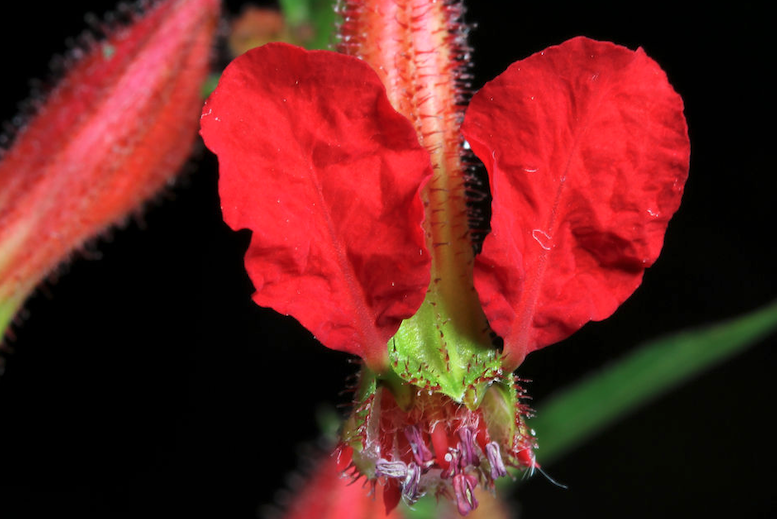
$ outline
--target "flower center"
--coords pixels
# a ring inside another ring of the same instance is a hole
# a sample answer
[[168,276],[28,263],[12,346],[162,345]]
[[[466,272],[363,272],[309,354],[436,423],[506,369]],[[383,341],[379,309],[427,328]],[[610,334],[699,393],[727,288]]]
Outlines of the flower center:
[[351,468],[355,477],[365,476],[371,481],[380,481],[384,489],[383,496],[387,508],[392,508],[402,499],[411,504],[424,495],[432,494],[453,499],[462,515],[476,508],[478,504],[474,492],[476,487],[493,488],[495,480],[508,474],[506,467],[533,469],[536,465],[533,452],[535,441],[523,422],[530,410],[520,401],[521,390],[515,381],[500,380],[488,389],[479,408],[473,410],[441,393],[403,385],[403,389],[412,388],[412,392],[395,397],[396,388],[390,388],[362,373],[362,390],[367,377],[368,392],[363,392],[343,430],[339,451],[341,468]]

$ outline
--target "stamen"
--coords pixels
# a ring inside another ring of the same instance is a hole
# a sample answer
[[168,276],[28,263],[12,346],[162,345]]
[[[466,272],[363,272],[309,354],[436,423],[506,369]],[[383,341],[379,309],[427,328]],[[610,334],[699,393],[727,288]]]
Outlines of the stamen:
[[492,441],[486,445],[486,452],[488,461],[491,468],[491,478],[494,480],[507,475],[507,472],[501,456],[500,448],[498,443]]
[[410,444],[416,462],[422,467],[427,468],[431,465],[431,461],[433,458],[432,453],[426,445],[420,431],[416,425],[411,425],[405,428],[404,432],[407,439]]
[[407,474],[402,487],[402,494],[405,499],[411,503],[415,502],[420,497],[419,490],[419,486],[421,474],[421,468],[416,463],[412,462],[407,467]]
[[403,461],[391,461],[381,458],[376,464],[376,469],[375,473],[377,477],[385,476],[392,478],[405,478],[408,473],[408,467]]
[[477,480],[474,476],[463,474],[456,474],[453,479],[453,484],[455,496],[459,513],[463,516],[467,515],[471,511],[477,508],[478,502],[474,495],[474,489],[477,484]]
[[462,427],[457,431],[460,439],[458,446],[461,453],[461,465],[462,469],[470,465],[475,466],[479,465],[479,459],[475,451],[474,438],[472,430],[467,427]]

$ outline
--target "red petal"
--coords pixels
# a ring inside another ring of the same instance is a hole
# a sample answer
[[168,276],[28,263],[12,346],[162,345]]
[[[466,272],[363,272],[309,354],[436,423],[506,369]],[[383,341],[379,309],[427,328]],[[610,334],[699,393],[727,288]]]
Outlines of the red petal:
[[201,87],[209,70],[209,59],[220,7],[219,0],[170,0],[157,3],[127,27],[119,27],[104,40],[83,51],[28,124],[21,130],[0,164],[0,301],[19,300],[75,248],[134,209],[163,186],[175,174],[187,157],[196,136],[198,117],[201,107]]
[[278,42],[251,51],[236,59],[224,73],[217,89],[204,107],[201,132],[209,148],[219,155],[223,219],[234,229],[249,228],[254,232],[244,261],[256,288],[255,303],[295,317],[327,347],[360,355],[376,370],[385,366],[388,340],[393,336],[402,320],[413,315],[423,300],[429,281],[430,257],[424,249],[423,210],[418,190],[431,174],[429,155],[419,144],[411,123],[392,109],[376,73],[359,59],[324,51],[308,51]]
[[516,63],[475,95],[468,110],[462,130],[472,148],[490,172],[493,201],[492,229],[476,262],[475,283],[488,318],[495,331],[504,337],[508,366],[516,367],[527,353],[564,339],[588,321],[606,319],[639,286],[643,273],[659,256],[667,223],[679,205],[689,166],[689,143],[682,101],[670,86],[662,69],[643,52],[583,38],[576,38]]
[[388,515],[397,508],[401,499],[401,489],[396,479],[389,479],[383,487],[383,502],[385,514]]

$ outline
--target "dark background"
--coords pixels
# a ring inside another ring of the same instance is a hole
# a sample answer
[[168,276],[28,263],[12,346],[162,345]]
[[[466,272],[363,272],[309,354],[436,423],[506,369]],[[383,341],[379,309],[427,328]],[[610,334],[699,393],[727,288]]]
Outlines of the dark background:
[[[258,507],[269,504],[304,455],[300,445],[317,439],[316,409],[347,401],[340,393],[345,377],[355,369],[345,355],[323,348],[292,320],[253,306],[241,258],[247,236],[229,232],[220,220],[214,159],[200,145],[182,178],[129,223],[87,247],[30,300],[9,344],[15,350],[0,381],[0,516],[4,519],[66,515],[85,517],[255,517]],[[477,88],[517,59],[578,34],[644,49],[661,64],[685,101],[693,148],[691,173],[682,207],[670,225],[662,258],[646,275],[643,287],[608,321],[589,325],[571,339],[531,355],[518,372],[527,379],[537,409],[553,391],[614,360],[639,343],[660,334],[712,322],[759,307],[777,296],[774,202],[773,85],[766,78],[774,63],[770,16],[757,4],[739,1],[724,8],[684,9],[676,3],[545,3],[469,2]],[[774,356],[770,339],[642,409],[547,469],[570,490],[559,489],[537,476],[516,494],[523,517],[669,517],[708,516],[769,517],[774,503],[773,467]],[[59,3],[23,2],[0,34],[3,57],[1,120],[10,120],[27,94],[27,79],[47,77],[49,57],[65,50],[65,39],[84,30],[84,12],[104,13],[110,4],[97,0]],[[228,2],[234,13],[241,2]]]

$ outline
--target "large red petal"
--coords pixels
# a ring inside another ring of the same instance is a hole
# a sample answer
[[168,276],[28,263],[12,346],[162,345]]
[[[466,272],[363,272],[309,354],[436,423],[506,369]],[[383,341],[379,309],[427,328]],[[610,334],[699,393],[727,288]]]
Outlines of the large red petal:
[[514,64],[472,98],[462,131],[476,154],[484,162],[490,174],[493,199],[492,229],[476,262],[475,283],[488,318],[495,331],[504,337],[508,366],[517,366],[527,353],[563,339],[589,321],[607,318],[639,286],[644,270],[658,258],[668,221],[678,207],[689,167],[689,143],[681,98],[670,86],[663,70],[643,52],[580,37],[550,48]]
[[327,347],[357,354],[378,370],[385,366],[388,342],[404,319],[413,315],[423,300],[429,281],[430,257],[425,248],[422,228],[423,208],[417,192],[431,174],[429,154],[420,145],[411,123],[392,108],[377,74],[359,59],[325,51],[308,51],[278,42],[256,49],[237,58],[224,72],[218,87],[204,107],[200,130],[209,148],[219,155],[222,205],[225,220],[233,229],[250,228],[254,233],[244,262],[256,288],[255,302],[296,318]]

